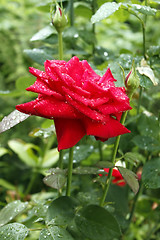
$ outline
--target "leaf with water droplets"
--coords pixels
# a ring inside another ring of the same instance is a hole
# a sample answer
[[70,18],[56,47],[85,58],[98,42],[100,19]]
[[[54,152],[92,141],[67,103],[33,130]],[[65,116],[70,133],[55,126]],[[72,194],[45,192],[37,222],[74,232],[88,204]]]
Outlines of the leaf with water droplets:
[[117,3],[113,2],[112,3],[110,2],[106,2],[108,3],[104,3],[92,17],[91,20],[92,23],[95,23],[100,21],[108,17],[118,10],[121,5],[121,3]]
[[44,40],[50,36],[55,32],[53,27],[51,26],[46,26],[46,27],[42,29],[35,34],[34,34],[30,40],[31,41]]
[[73,220],[75,212],[75,208],[77,207],[77,203],[76,202],[73,198],[65,196],[57,198],[53,201],[52,202],[48,209],[47,214],[46,220],[48,224],[52,224],[56,225],[63,226],[69,225],[72,220]]
[[64,185],[66,181],[66,177],[65,172],[61,173],[54,173],[45,177],[43,180],[44,183],[48,186],[55,189],[59,189],[58,190],[62,188]]
[[14,219],[19,213],[23,212],[26,207],[27,207],[28,203],[23,203],[19,200],[12,202],[8,204],[2,209],[1,208],[0,215],[0,226],[2,226],[7,223]]
[[120,166],[116,166],[122,175],[124,179],[130,187],[135,194],[137,193],[139,189],[139,185],[137,175],[133,172],[128,169],[124,168]]
[[150,6],[145,6],[137,4],[124,4],[125,8],[127,5],[130,11],[131,10],[135,12],[136,13],[138,12],[143,14],[148,15],[154,16],[156,14],[157,10],[154,8],[148,7]]
[[71,236],[67,230],[61,227],[55,226],[50,226],[46,229],[43,229],[40,234],[39,240],[62,240],[60,239],[65,240],[73,240],[72,236]]
[[0,133],[5,131],[11,128],[21,122],[27,119],[30,115],[22,113],[16,110],[14,110],[14,111],[9,114],[9,115],[4,117],[0,123]]
[[102,240],[106,239],[108,240],[119,239],[121,234],[119,226],[114,216],[105,209],[99,206],[95,205],[89,205],[86,207],[82,208],[80,212],[77,213],[75,220],[78,229],[88,238],[94,240]]
[[0,227],[0,240],[18,240],[16,239],[20,240],[24,240],[28,234],[29,233],[28,229],[25,225],[18,223],[11,223],[13,224],[8,224],[4,226]]
[[155,158],[157,159],[153,159],[145,164],[143,168],[142,177],[142,181],[146,187],[147,188],[155,189],[160,188],[160,158]]
[[44,65],[44,63],[48,58],[48,60],[52,60],[53,59],[52,55],[48,53],[43,49],[33,48],[35,49],[25,49],[24,52],[25,53],[34,61],[40,64],[40,65]]
[[78,167],[74,169],[73,170],[73,174],[85,175],[88,174],[86,175],[91,174],[98,174],[99,172],[99,168],[93,167]]
[[141,149],[148,151],[160,151],[160,147],[159,142],[158,140],[154,138],[149,136],[144,136],[139,135],[135,136],[132,140],[136,146],[137,146]]

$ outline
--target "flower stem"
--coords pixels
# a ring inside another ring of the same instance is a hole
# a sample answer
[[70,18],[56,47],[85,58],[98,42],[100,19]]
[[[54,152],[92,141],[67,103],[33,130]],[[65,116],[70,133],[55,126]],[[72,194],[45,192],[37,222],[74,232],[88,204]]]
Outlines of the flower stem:
[[63,58],[63,42],[62,33],[60,30],[58,33],[58,39],[59,53],[59,60],[62,60]]
[[[112,174],[113,170],[114,169],[110,168],[107,179],[106,180],[105,186],[104,187],[104,191],[101,199],[100,200],[100,206],[104,206],[104,203],[108,193],[112,178]],[[119,144],[120,140],[120,136],[121,138],[120,134],[119,136],[117,136],[115,141],[112,157],[112,161],[111,161],[114,165],[115,163],[116,157]],[[123,112],[121,120],[121,124],[124,124],[126,117],[128,112]]]
[[25,196],[29,194],[31,191],[35,181],[37,177],[37,171],[33,171],[32,174],[32,176],[26,190],[24,194]]
[[73,4],[74,0],[70,0],[70,25],[73,26],[74,26],[74,9]]
[[66,196],[70,196],[71,188],[72,175],[73,163],[73,153],[74,147],[73,147],[69,149],[69,157],[68,172],[67,185],[66,192]]
[[62,169],[63,169],[63,150],[60,150],[59,155],[59,168]]

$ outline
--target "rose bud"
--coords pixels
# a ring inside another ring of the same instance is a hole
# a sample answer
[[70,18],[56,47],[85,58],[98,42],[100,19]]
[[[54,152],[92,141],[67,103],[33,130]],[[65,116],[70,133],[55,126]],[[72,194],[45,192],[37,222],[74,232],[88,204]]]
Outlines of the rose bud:
[[139,87],[140,83],[139,77],[135,68],[135,66],[134,62],[133,62],[131,71],[129,73],[126,78],[125,83],[125,87],[126,85],[128,95],[131,95],[132,96],[134,91]]
[[64,10],[61,8],[60,7],[57,3],[56,5],[56,10],[54,15],[52,19],[52,23],[55,28],[56,28],[57,32],[62,32],[66,25],[67,25],[68,21],[67,17],[64,13]]

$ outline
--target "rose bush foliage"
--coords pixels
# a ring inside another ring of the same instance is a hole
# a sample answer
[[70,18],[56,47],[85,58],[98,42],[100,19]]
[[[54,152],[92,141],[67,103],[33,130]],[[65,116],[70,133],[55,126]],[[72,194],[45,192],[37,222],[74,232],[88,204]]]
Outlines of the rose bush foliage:
[[105,141],[109,138],[131,132],[120,123],[121,114],[123,112],[131,109],[128,96],[126,95],[125,88],[121,87],[115,87],[114,81],[116,81],[113,76],[109,68],[108,68],[106,72],[102,77],[95,73],[86,60],[79,61],[78,57],[73,57],[68,62],[61,60],[48,60],[44,63],[45,71],[41,71],[32,67],[28,71],[37,78],[34,84],[26,89],[26,90],[38,93],[38,98],[30,102],[22,104],[16,106],[16,109],[24,113],[43,117],[51,119],[54,119],[58,143],[58,150],[69,148],[75,145],[80,139],[86,135],[93,135],[98,140]]

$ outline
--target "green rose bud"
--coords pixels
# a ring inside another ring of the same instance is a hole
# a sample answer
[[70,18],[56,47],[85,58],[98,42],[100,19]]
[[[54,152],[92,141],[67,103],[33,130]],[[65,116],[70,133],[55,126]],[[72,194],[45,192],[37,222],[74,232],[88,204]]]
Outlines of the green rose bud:
[[54,15],[52,19],[52,23],[55,28],[56,28],[57,32],[62,32],[66,25],[67,25],[68,21],[67,17],[64,13],[64,10],[61,8],[60,7],[57,3],[56,5],[56,10]]
[[132,96],[135,90],[139,87],[140,83],[140,81],[139,77],[135,68],[135,66],[134,62],[133,62],[131,71],[129,73],[126,78],[125,83],[125,87],[126,85],[128,95]]

